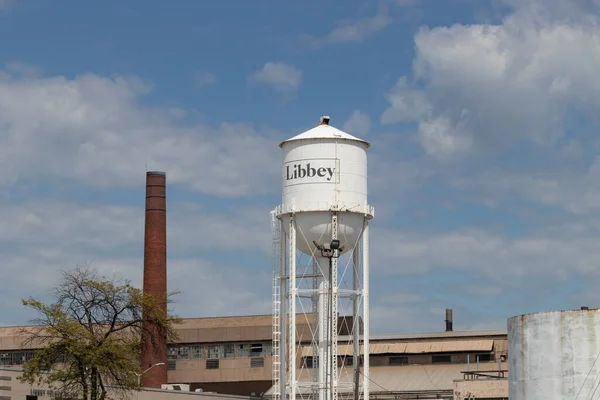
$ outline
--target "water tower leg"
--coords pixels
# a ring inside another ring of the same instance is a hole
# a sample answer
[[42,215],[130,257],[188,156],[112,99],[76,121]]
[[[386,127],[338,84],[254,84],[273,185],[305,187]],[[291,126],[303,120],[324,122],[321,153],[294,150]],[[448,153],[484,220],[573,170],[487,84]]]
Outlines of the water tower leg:
[[280,384],[279,391],[281,400],[286,400],[287,378],[287,373],[288,353],[287,349],[288,315],[287,309],[288,297],[287,281],[286,277],[287,271],[287,238],[284,230],[281,227],[280,232],[280,236],[280,304],[280,324],[280,350],[280,371],[279,375],[280,379]]
[[289,400],[296,400],[296,368],[297,364],[296,355],[296,298],[297,294],[296,279],[296,230],[295,215],[292,214],[290,219],[288,247],[289,275],[288,279],[289,283],[289,342],[288,346],[289,352]]
[[367,218],[365,218],[363,234],[362,235],[362,256],[363,278],[363,361],[363,396],[364,400],[369,400],[369,382],[369,333],[370,329],[369,312],[369,227]]
[[358,244],[353,250],[352,255],[353,259],[352,263],[353,267],[353,292],[352,296],[353,304],[353,312],[352,316],[353,320],[353,326],[352,330],[353,338],[353,363],[354,395],[353,400],[359,400],[360,394],[360,309],[359,305],[360,291],[359,267],[360,263],[360,247]]
[[[329,342],[330,354],[329,360],[330,364],[330,382],[331,386],[330,391],[330,400],[338,400],[338,370],[337,366],[338,330],[338,258],[336,257],[331,258],[330,267],[331,268],[330,275],[330,331],[331,333]],[[338,215],[335,213],[332,214],[332,240],[338,239]]]
[[315,400],[331,400],[330,393],[330,352],[331,354],[329,342],[331,337],[330,330],[331,326],[330,321],[331,300],[330,296],[331,292],[330,287],[330,275],[331,271],[329,258],[317,257],[316,262],[319,270],[318,287],[317,303],[315,309],[317,314],[316,317],[318,321],[318,328],[312,332],[316,336],[312,339],[317,343],[318,349],[318,366],[314,367],[317,369],[317,379],[312,383],[317,385],[318,389],[318,396]]

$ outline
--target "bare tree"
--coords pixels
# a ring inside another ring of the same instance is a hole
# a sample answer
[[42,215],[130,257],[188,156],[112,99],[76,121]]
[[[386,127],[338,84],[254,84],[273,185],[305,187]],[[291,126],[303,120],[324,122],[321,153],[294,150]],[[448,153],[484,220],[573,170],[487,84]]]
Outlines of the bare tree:
[[64,398],[77,398],[85,400],[106,400],[109,385],[127,392],[137,387],[136,373],[140,373],[140,354],[143,340],[151,340],[154,349],[154,335],[143,333],[159,332],[171,340],[178,338],[173,326],[181,321],[166,311],[166,304],[170,303],[175,291],[159,298],[146,294],[126,281],[121,283],[101,277],[95,268],[79,267],[71,271],[63,271],[61,280],[53,290],[56,300],[52,305],[30,298],[22,301],[24,305],[37,311],[42,316],[32,321],[35,326],[22,329],[21,333],[26,337],[23,346],[37,349],[33,358],[25,363],[22,381],[29,383],[42,383],[60,392]]

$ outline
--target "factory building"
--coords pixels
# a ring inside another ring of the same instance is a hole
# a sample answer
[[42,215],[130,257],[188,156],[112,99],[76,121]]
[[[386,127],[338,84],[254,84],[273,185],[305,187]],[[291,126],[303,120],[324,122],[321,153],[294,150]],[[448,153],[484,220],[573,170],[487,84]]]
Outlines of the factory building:
[[[19,368],[14,368],[0,367],[0,400],[11,400],[15,399],[26,400],[51,400],[76,399],[81,397],[72,394],[50,388],[41,384],[37,385],[28,385],[21,383],[19,379],[23,371]],[[200,393],[187,391],[147,388],[142,388],[141,390],[134,392],[134,396],[128,396],[137,400],[254,400],[246,396],[227,395],[211,393]],[[122,396],[123,392],[119,391],[112,387],[108,387],[108,396],[113,399],[120,398],[128,398]]]
[[[450,330],[441,332],[393,335],[371,335],[370,352],[371,399],[447,399],[456,398],[499,399],[508,398],[507,363],[507,332],[501,331],[459,332]],[[169,384],[189,385],[189,391],[201,390],[220,394],[269,397],[272,390],[272,315],[258,315],[252,316],[184,319],[178,330],[180,338],[178,343],[168,343],[167,360],[166,370]],[[22,348],[23,338],[18,336],[19,327],[0,327],[0,367],[17,369],[34,354],[35,349]],[[312,371],[312,347],[310,343],[310,323],[304,314],[298,314],[297,329],[301,339],[297,354],[296,366],[300,374],[299,380],[308,379]],[[352,398],[352,358],[348,357],[351,338],[346,332],[340,331],[338,350],[340,377],[340,399]],[[4,390],[8,386],[0,382],[0,400],[22,399],[11,395],[16,391]],[[352,326],[351,322],[341,319],[339,326]]]
[[[203,395],[197,399],[239,396],[259,397],[271,400],[285,400],[280,388],[288,386],[297,398],[327,399],[334,391],[339,400],[353,399],[356,391],[374,399],[477,399],[498,400],[508,398],[507,359],[507,333],[503,331],[453,332],[451,316],[446,318],[446,330],[442,332],[379,336],[369,334],[369,257],[368,222],[374,215],[374,208],[367,203],[366,150],[370,144],[329,126],[329,117],[322,117],[318,126],[281,144],[285,155],[282,204],[273,211],[279,224],[276,230],[279,266],[278,283],[274,285],[274,315],[183,319],[178,328],[179,338],[176,342],[166,343],[162,332],[156,331],[142,337],[141,369],[149,372],[141,378],[144,389],[138,398],[150,400],[172,397],[163,388],[180,388],[179,395]],[[143,288],[145,293],[162,296],[167,294],[166,175],[162,172],[147,172],[145,223]],[[24,385],[15,379],[24,363],[33,357],[36,349],[24,347],[19,327],[0,328],[0,400],[24,399],[23,392],[32,400],[55,398],[45,389]],[[353,289],[339,290],[337,258],[347,252],[352,259]],[[296,251],[313,255],[313,243],[320,256],[313,264],[313,273],[299,276],[296,270]],[[312,291],[313,314],[297,313],[295,304],[307,289]],[[352,316],[338,316],[339,294],[351,295],[355,304]],[[296,277],[313,279],[312,289],[300,288]],[[296,232],[314,241],[297,240]],[[355,358],[360,364],[356,375],[353,365]],[[150,337],[160,345],[152,347]],[[327,242],[316,243],[326,236]],[[328,199],[336,199],[333,205]]]

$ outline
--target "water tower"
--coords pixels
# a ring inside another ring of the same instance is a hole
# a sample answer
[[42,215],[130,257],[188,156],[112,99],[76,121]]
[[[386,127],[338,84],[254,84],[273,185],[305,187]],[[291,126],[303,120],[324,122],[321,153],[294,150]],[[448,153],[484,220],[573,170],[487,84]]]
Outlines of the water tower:
[[[319,125],[279,144],[283,151],[282,178],[283,187],[282,204],[271,212],[274,238],[274,250],[276,262],[273,290],[273,366],[274,398],[284,400],[298,397],[319,400],[338,400],[338,390],[355,393],[355,398],[369,398],[369,220],[373,218],[374,210],[367,202],[367,150],[369,143],[329,125],[329,117],[323,116]],[[352,321],[346,332],[346,343],[338,343],[340,306],[341,302],[348,302]],[[297,322],[309,322],[309,332],[297,332]],[[345,350],[338,354],[338,345]]]

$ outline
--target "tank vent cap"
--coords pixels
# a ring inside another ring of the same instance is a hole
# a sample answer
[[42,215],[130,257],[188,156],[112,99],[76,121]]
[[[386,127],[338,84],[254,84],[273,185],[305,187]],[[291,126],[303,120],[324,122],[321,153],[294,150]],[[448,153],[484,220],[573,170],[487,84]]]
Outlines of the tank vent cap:
[[329,125],[330,117],[328,116],[321,116],[320,119],[320,125]]

